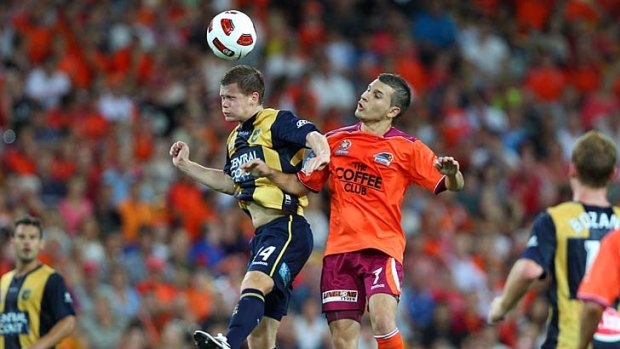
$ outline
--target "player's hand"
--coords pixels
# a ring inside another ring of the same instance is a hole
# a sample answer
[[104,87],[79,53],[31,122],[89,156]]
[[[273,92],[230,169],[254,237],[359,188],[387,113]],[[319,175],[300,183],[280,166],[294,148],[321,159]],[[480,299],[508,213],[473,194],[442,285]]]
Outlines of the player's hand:
[[457,174],[459,170],[459,163],[452,157],[437,157],[434,161],[433,166],[442,174],[448,176],[453,176]]
[[330,159],[330,155],[329,153],[325,153],[323,154],[317,155],[307,160],[306,164],[304,166],[303,170],[306,174],[310,174],[315,171],[317,170],[321,170],[326,167],[329,163]]
[[240,169],[249,174],[257,178],[262,177],[266,177],[270,175],[273,171],[263,160],[255,159],[241,165]]
[[173,165],[178,168],[180,168],[189,162],[189,155],[190,153],[189,146],[185,143],[181,141],[176,141],[171,147],[169,153],[172,158]]
[[490,324],[496,324],[501,321],[504,320],[506,313],[502,305],[502,297],[497,297],[492,301],[488,316],[487,317],[487,322]]

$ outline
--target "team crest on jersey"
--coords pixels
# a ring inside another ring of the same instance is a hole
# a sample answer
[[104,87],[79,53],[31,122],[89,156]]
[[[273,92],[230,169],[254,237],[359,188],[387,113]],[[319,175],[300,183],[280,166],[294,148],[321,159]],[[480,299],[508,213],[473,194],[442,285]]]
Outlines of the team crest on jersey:
[[340,144],[338,149],[335,152],[336,155],[348,155],[349,153],[348,149],[350,148],[352,144],[350,140],[344,139],[346,140],[342,140]]
[[392,154],[388,152],[383,152],[374,155],[374,161],[378,163],[389,167],[394,158],[393,154]]
[[257,129],[253,131],[250,138],[250,142],[255,143],[257,140],[260,134],[260,129]]
[[30,298],[31,294],[31,290],[29,289],[24,289],[21,294],[21,299],[24,301],[28,300]]

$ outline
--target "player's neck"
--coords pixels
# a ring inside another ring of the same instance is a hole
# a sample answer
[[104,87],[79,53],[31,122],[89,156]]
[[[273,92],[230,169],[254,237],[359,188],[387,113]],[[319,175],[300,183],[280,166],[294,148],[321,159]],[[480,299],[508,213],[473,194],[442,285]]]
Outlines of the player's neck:
[[581,184],[578,184],[573,186],[573,200],[589,205],[602,207],[609,206],[610,203],[607,197],[607,188],[593,188],[585,186]]
[[382,136],[392,127],[392,124],[390,120],[381,120],[375,122],[363,121],[361,126],[361,130],[363,131],[372,133],[377,135]]
[[252,118],[253,117],[258,113],[264,109],[265,108],[261,105],[253,109],[252,109],[251,113],[248,114],[247,117],[240,121],[240,124]]
[[16,271],[15,276],[17,277],[21,277],[27,274],[33,270],[38,267],[39,263],[40,264],[38,260],[35,260],[25,263],[18,261],[16,263]]

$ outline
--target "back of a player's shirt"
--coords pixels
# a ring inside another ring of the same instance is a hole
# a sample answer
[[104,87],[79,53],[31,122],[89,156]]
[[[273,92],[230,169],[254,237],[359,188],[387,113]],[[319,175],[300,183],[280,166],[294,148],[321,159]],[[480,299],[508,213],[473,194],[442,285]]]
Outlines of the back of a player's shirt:
[[366,249],[376,249],[382,251],[402,263],[405,244],[405,237],[401,227],[401,204],[408,185],[414,183],[437,193],[444,190],[443,176],[434,168],[433,163],[436,156],[429,148],[420,141],[394,128],[382,136],[362,131],[359,124],[331,132],[326,135],[331,148],[331,158],[329,167],[308,176],[301,172],[297,175],[307,187],[318,192],[328,179],[331,198],[330,230],[326,247],[325,255],[335,254]]
[[[551,280],[548,292],[548,297],[551,309],[548,326],[547,337],[542,347],[546,349],[567,348],[576,348],[579,334],[579,318],[581,310],[581,303],[577,298],[578,287],[587,269],[594,260],[599,249],[601,240],[611,231],[619,227],[620,208],[615,207],[604,207],[590,206],[577,202],[567,202],[551,208],[537,217],[532,228],[532,233],[522,257],[532,259],[544,269],[544,275],[551,275]],[[614,345],[620,345],[617,340]]]
[[242,171],[239,166],[254,159],[261,159],[270,167],[285,173],[295,173],[300,170],[302,165],[307,134],[317,130],[315,126],[306,120],[300,119],[290,111],[283,111],[271,109],[264,109],[238,126],[230,134],[227,143],[227,157],[224,172],[231,176],[235,184],[236,190],[235,197],[243,209],[248,202],[252,201],[263,207],[277,209],[295,213],[303,214],[303,209],[307,204],[307,196],[298,197],[285,193],[266,178],[257,178]]

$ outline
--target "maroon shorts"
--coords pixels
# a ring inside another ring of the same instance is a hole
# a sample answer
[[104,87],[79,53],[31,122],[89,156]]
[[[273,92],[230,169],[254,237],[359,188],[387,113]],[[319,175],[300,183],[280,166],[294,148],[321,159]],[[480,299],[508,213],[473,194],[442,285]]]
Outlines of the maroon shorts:
[[324,256],[321,280],[322,310],[324,313],[333,311],[354,310],[365,311],[368,299],[374,294],[380,293],[393,295],[398,299],[403,276],[402,264],[383,252],[372,249],[364,250]]

